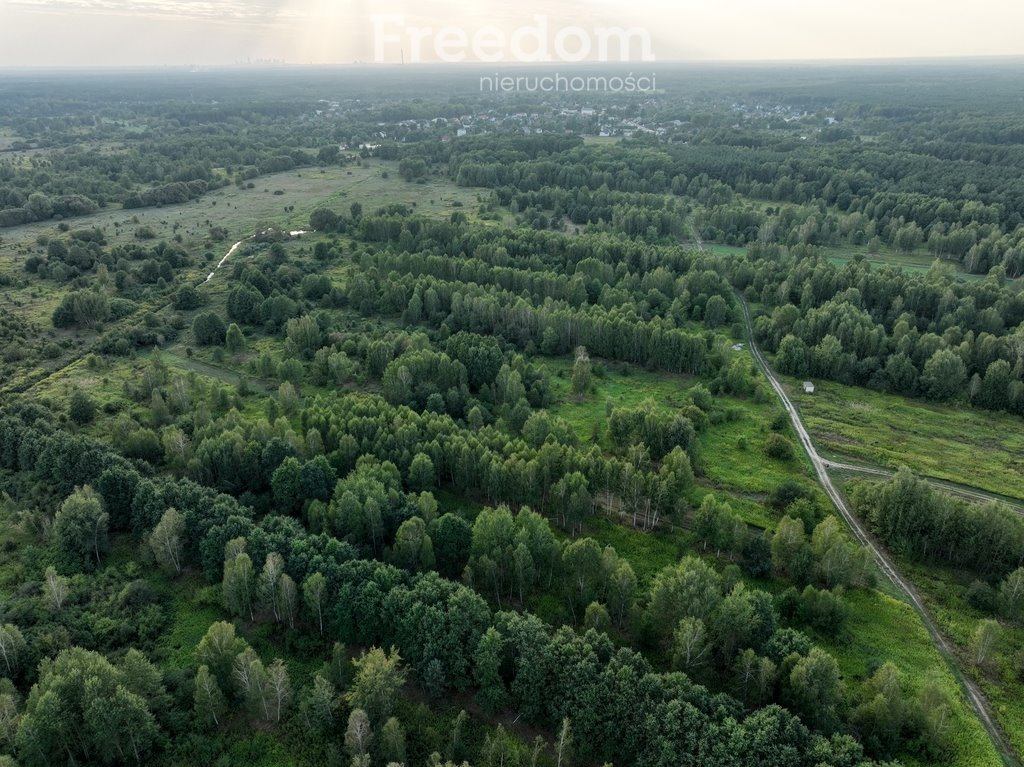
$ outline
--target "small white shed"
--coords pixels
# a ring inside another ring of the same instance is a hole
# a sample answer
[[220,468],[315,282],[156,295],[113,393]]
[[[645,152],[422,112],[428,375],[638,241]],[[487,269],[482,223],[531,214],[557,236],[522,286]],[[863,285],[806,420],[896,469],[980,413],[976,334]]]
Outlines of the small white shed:
[[803,391],[807,394],[813,394],[815,390],[815,387],[812,381],[803,381]]

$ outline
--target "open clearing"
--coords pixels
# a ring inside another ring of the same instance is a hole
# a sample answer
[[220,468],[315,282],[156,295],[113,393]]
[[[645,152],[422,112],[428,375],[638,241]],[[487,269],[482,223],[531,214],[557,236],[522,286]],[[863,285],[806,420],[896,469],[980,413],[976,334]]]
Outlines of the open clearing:
[[904,464],[917,473],[984,490],[1014,499],[1024,499],[1020,478],[1024,467],[1024,434],[1020,419],[1011,415],[931,403],[826,381],[815,381],[816,391],[812,396],[804,393],[796,379],[786,379],[787,390],[800,410],[815,440],[825,455],[841,457],[894,469]]
[[[388,204],[404,204],[424,215],[447,215],[456,210],[471,212],[482,190],[456,186],[446,179],[431,177],[423,183],[407,183],[398,175],[396,163],[373,159],[361,165],[322,168],[311,167],[258,177],[252,181],[253,189],[226,186],[212,191],[192,201],[177,205],[126,210],[115,208],[68,220],[72,229],[97,228],[104,232],[110,244],[138,242],[134,234],[142,226],[152,228],[156,241],[181,236],[181,245],[191,252],[209,250],[221,256],[231,243],[267,226],[295,229],[307,228],[311,211],[322,205],[340,211],[359,201],[366,213]],[[0,268],[7,269],[22,257],[24,247],[34,244],[39,236],[56,234],[56,221],[29,224],[0,230]],[[209,236],[210,227],[222,227],[228,233],[224,243],[210,243]]]

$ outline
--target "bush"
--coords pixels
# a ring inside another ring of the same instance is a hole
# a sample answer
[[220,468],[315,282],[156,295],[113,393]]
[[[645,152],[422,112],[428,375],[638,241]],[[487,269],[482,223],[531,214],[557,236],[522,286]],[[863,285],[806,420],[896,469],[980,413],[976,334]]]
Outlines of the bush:
[[970,606],[982,612],[990,613],[994,611],[996,606],[996,591],[988,584],[979,580],[975,580],[970,585],[965,594],[965,599]]
[[770,433],[765,442],[765,452],[767,456],[775,459],[787,461],[793,459],[795,454],[795,450],[791,442],[777,433]]
[[122,319],[129,316],[135,312],[137,308],[137,304],[133,301],[122,298],[116,298],[110,301],[110,318],[115,320]]
[[192,330],[197,344],[204,345],[221,344],[225,342],[226,328],[222,319],[215,312],[207,312],[197,316],[193,322]]
[[743,549],[743,569],[750,577],[761,578],[767,577],[771,574],[773,565],[770,544],[764,535],[755,534],[750,536]]
[[52,321],[55,327],[62,328],[73,326],[90,327],[105,321],[110,315],[111,309],[110,301],[104,294],[95,291],[81,290],[66,294],[52,316]]
[[69,399],[69,416],[71,420],[80,425],[85,425],[92,422],[95,417],[97,409],[95,402],[86,393],[77,388],[71,395]]
[[125,443],[124,452],[128,457],[147,461],[153,463],[157,462],[163,455],[163,449],[159,438],[154,431],[147,429],[138,429],[129,435]]
[[780,511],[790,508],[791,505],[803,498],[811,501],[814,497],[807,487],[793,479],[787,479],[780,484],[773,487],[771,493],[768,494],[768,505]]
[[800,656],[807,656],[813,646],[812,640],[801,631],[789,627],[776,630],[767,643],[764,649],[765,655],[778,664],[782,663],[785,658],[794,653]]
[[182,285],[177,292],[175,300],[175,308],[179,310],[191,310],[199,307],[201,302],[200,295],[194,286],[188,285]]

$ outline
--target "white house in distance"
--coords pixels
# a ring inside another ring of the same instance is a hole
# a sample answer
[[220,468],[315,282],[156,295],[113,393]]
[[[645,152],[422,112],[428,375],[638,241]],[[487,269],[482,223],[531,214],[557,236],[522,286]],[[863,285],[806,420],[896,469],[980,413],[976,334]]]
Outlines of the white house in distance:
[[804,381],[802,385],[803,387],[803,391],[807,394],[813,394],[815,390],[815,387],[812,381]]

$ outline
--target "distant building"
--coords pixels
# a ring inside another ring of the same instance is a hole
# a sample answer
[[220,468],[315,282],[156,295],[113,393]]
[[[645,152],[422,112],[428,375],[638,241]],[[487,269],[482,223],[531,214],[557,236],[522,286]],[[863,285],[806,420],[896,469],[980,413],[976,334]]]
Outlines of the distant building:
[[815,390],[815,387],[813,383],[809,381],[803,381],[803,389],[805,393],[809,394],[813,394]]

